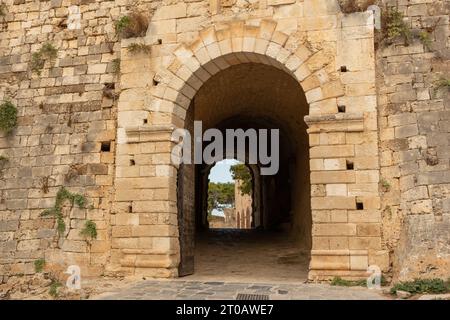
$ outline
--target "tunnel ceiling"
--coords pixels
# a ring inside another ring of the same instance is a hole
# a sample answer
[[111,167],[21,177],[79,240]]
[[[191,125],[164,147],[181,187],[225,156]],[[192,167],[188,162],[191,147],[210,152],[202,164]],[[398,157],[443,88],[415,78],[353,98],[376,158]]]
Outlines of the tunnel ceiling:
[[308,112],[308,106],[303,91],[297,81],[284,71],[268,65],[251,63],[246,63],[230,67],[220,72],[208,80],[198,92],[194,99],[195,113],[195,120],[203,120],[203,129],[220,126],[226,124],[230,128],[238,126],[243,127],[248,123],[248,127],[258,128],[265,127],[274,128],[281,125],[280,129],[297,141],[300,136],[306,137],[306,125],[303,118]]

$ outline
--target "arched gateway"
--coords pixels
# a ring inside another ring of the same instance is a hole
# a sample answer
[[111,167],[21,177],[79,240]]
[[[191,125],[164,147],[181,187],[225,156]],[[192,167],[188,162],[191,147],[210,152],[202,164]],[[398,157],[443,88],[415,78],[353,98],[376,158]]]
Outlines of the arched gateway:
[[[205,128],[215,127],[222,129],[236,127],[279,128],[285,136],[280,165],[282,177],[275,185],[280,187],[279,197],[287,193],[288,211],[293,216],[291,229],[311,250],[309,278],[319,279],[337,276],[363,277],[369,264],[376,264],[385,257],[385,251],[381,251],[378,148],[377,143],[373,35],[373,27],[367,25],[372,13],[363,13],[350,17],[338,16],[338,22],[329,26],[330,36],[319,45],[313,45],[301,37],[301,32],[282,33],[274,20],[256,19],[249,24],[236,20],[200,30],[198,39],[179,45],[170,53],[159,52],[159,63],[143,55],[130,55],[126,50],[129,40],[122,41],[122,91],[118,106],[118,132],[115,210],[112,229],[112,257],[109,269],[154,276],[177,276],[182,268],[191,270],[196,222],[199,224],[197,194],[202,191],[194,181],[200,181],[193,166],[185,166],[180,175],[179,167],[171,163],[170,154],[175,142],[170,140],[174,128],[191,128],[194,120],[203,120]],[[361,49],[356,52],[347,50],[346,41]],[[270,198],[268,184],[262,191],[261,197]],[[151,43],[154,37],[148,36],[144,41]]]

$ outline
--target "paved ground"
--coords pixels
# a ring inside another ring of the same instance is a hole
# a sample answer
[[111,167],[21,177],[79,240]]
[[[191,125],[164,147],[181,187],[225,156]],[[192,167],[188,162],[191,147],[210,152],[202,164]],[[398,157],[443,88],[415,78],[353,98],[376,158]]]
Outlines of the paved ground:
[[307,273],[309,262],[309,250],[301,250],[301,244],[288,237],[286,232],[226,229],[212,229],[207,232],[200,233],[196,241],[195,262],[195,274],[183,280],[209,281],[254,282],[289,282],[302,282],[307,279]]
[[130,299],[155,300],[162,299],[191,300],[214,299],[235,300],[239,294],[252,294],[267,295],[269,299],[320,299],[349,300],[360,299],[369,300],[386,298],[377,292],[363,288],[355,288],[339,287],[322,284],[312,284],[306,283],[309,258],[307,251],[301,249],[301,245],[288,237],[282,232],[261,232],[257,230],[241,230],[214,229],[199,235],[196,243],[195,262],[195,274],[178,279],[165,280],[144,280],[133,283],[120,288],[112,288],[100,295],[92,297],[92,299]]
[[117,291],[107,292],[91,298],[97,300],[206,300],[235,300],[238,294],[253,294],[268,295],[269,300],[304,300],[315,299],[338,300],[373,300],[386,299],[381,294],[375,291],[364,288],[355,288],[339,287],[322,284],[294,284],[258,283],[209,282],[174,280],[144,280],[136,283]]

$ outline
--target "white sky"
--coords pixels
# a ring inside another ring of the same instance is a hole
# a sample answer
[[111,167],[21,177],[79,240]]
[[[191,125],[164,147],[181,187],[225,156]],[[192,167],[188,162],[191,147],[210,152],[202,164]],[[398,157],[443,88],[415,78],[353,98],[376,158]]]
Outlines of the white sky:
[[234,182],[234,181],[231,174],[230,169],[231,166],[239,163],[240,162],[234,159],[226,159],[219,162],[211,169],[209,177],[210,182],[221,183]]

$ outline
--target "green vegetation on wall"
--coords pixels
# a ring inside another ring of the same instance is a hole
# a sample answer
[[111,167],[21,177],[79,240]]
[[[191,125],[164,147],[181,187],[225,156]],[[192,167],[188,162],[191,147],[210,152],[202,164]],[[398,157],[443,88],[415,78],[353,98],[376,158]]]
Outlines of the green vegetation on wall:
[[66,231],[66,227],[63,216],[62,207],[65,201],[69,201],[73,207],[74,204],[81,208],[85,208],[86,204],[86,199],[82,194],[72,193],[62,186],[57,193],[54,207],[44,210],[41,214],[41,216],[54,216],[57,220],[57,229],[60,235]]
[[89,240],[92,240],[97,238],[97,228],[96,223],[90,220],[87,220],[85,223],[84,228],[80,231],[80,235],[83,236]]
[[41,76],[41,72],[44,67],[46,61],[53,61],[57,56],[57,49],[50,43],[45,43],[40,49],[39,51],[33,53],[32,55],[31,62],[30,61],[31,70]]
[[18,111],[15,105],[13,105],[10,101],[6,101],[1,104],[0,105],[0,131],[3,131],[7,133],[11,132],[17,125],[17,117]]
[[148,25],[148,18],[142,13],[134,11],[127,15],[121,17],[120,19],[116,21],[115,25],[116,33],[123,38],[127,38],[140,37],[145,36],[147,31]]

